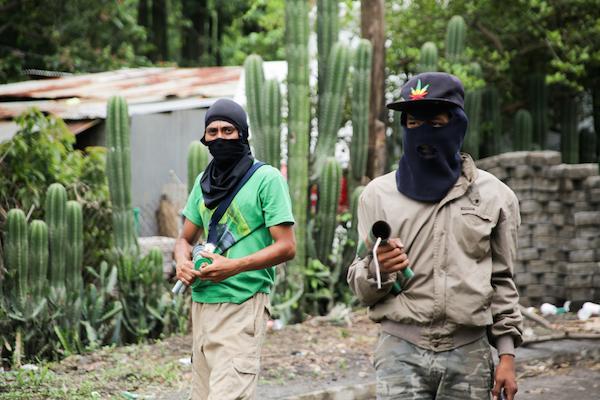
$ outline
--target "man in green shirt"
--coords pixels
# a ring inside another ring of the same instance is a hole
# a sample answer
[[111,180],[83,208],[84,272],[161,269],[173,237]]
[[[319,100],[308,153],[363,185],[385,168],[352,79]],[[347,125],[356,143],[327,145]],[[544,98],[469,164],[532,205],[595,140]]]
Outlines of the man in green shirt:
[[212,261],[196,271],[191,260],[191,250],[203,233],[208,233],[212,215],[221,203],[233,190],[256,161],[252,156],[248,142],[248,130],[246,114],[242,107],[229,99],[220,99],[209,108],[205,117],[205,132],[201,141],[208,147],[213,159],[204,172],[199,175],[189,196],[184,212],[185,219],[182,232],[175,245],[175,257],[177,264],[177,278],[192,289],[193,356],[192,398],[213,400],[242,399],[254,399],[258,375],[260,354],[270,307],[268,294],[274,281],[276,265],[292,259],[295,254],[295,240],[292,226],[294,222],[287,184],[279,171],[268,164],[258,168],[241,188],[215,227],[216,235],[216,254],[201,253]]

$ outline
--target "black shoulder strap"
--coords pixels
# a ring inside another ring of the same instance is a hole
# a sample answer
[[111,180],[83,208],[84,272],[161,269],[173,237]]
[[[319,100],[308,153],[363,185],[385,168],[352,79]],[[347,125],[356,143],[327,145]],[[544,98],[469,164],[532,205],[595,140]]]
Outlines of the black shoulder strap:
[[217,237],[216,227],[218,223],[226,211],[236,195],[250,178],[259,168],[266,164],[262,162],[256,162],[251,166],[242,178],[235,187],[228,195],[225,199],[222,200],[217,208],[213,214],[210,221],[207,242],[215,244],[218,239]]

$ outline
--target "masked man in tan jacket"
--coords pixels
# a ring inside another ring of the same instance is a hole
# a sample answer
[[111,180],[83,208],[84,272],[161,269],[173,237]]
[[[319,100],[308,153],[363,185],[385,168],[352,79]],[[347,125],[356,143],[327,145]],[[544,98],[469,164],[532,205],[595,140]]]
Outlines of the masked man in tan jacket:
[[[512,400],[517,390],[514,362],[514,349],[521,343],[522,317],[518,308],[518,295],[513,279],[513,264],[516,252],[517,229],[520,223],[518,200],[513,192],[494,176],[477,168],[469,155],[460,152],[469,121],[463,109],[464,91],[461,82],[453,75],[433,72],[416,75],[403,86],[400,100],[387,106],[392,109],[402,111],[403,139],[403,154],[397,170],[373,180],[364,190],[359,200],[358,229],[360,238],[366,241],[374,223],[383,219],[391,226],[391,239],[377,249],[380,289],[377,283],[377,269],[372,255],[358,256],[349,268],[348,279],[350,287],[363,304],[368,305],[370,318],[382,325],[374,357],[377,380],[377,399],[431,400],[500,399],[501,394]],[[499,362],[495,371],[489,343],[498,349]],[[410,266],[414,274],[406,279],[403,270]]]

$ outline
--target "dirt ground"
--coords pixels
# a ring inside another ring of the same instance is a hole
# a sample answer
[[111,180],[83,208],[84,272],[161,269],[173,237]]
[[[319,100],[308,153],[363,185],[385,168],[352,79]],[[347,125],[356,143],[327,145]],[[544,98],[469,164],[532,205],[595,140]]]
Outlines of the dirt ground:
[[[108,347],[83,355],[71,356],[58,363],[38,364],[38,371],[17,371],[0,373],[0,399],[87,398],[112,398],[129,399],[142,398],[146,395],[187,389],[191,378],[191,370],[189,363],[191,335],[169,337],[155,343],[128,346],[117,348]],[[365,378],[372,374],[371,357],[379,327],[369,320],[364,310],[359,310],[333,322],[323,317],[312,318],[301,324],[286,326],[282,329],[269,331],[262,354],[262,368],[259,385],[272,387],[311,381],[347,382],[355,378]],[[574,313],[547,318],[557,329],[575,332],[600,332],[600,316],[584,322],[577,320]],[[550,331],[526,319],[525,326],[530,338],[547,336]],[[540,375],[546,375],[554,368],[538,369],[523,366],[520,375],[528,378]]]

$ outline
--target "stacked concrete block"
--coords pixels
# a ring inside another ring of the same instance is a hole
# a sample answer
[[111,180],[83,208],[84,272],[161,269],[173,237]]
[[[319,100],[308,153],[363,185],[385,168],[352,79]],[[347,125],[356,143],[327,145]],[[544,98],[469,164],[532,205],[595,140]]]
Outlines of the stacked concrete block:
[[515,270],[515,279],[523,305],[539,305],[544,302],[560,304],[566,300],[600,301],[600,177],[597,164],[566,165],[561,163],[560,153],[548,151],[506,153],[477,161],[478,167],[495,175],[511,188],[519,198],[522,223],[518,235],[518,249]]

